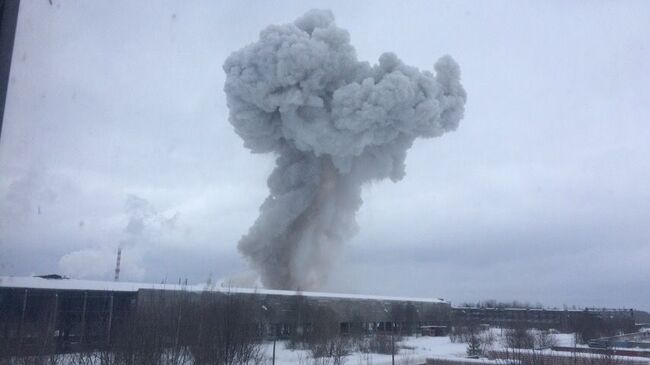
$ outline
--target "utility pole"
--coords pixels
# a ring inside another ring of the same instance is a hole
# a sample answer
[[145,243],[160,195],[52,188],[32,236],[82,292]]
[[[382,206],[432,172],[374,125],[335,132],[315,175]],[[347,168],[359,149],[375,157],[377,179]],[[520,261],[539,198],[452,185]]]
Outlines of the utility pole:
[[114,296],[112,292],[111,291],[109,298],[109,311],[108,315],[107,332],[106,336],[107,335],[106,343],[109,347],[111,343],[111,332],[112,328],[113,314]]
[[391,349],[392,361],[392,365],[395,365],[395,350],[394,331],[394,325],[393,323],[393,327],[391,330]]
[[274,329],[273,344],[272,361],[272,365],[275,365],[276,349],[277,330],[277,326],[274,325]]
[[270,320],[273,333],[273,340],[272,361],[272,365],[275,365],[276,348],[277,332],[277,325],[273,323],[272,313],[269,312],[271,312],[269,307],[265,305],[262,305],[261,308],[265,313],[268,319]]

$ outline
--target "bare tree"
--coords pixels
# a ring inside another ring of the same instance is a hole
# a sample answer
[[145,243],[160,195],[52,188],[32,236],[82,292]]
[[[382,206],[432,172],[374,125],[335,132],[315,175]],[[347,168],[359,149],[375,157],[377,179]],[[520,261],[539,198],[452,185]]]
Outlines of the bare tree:
[[344,363],[346,358],[350,353],[352,346],[352,342],[348,337],[344,336],[340,333],[339,317],[332,309],[325,307],[317,307],[311,309],[308,314],[310,322],[306,336],[306,346],[315,362],[319,364],[325,364],[340,365]]
[[534,347],[542,349],[551,348],[557,345],[557,340],[554,334],[551,333],[547,330],[539,330],[534,333]]
[[200,299],[198,310],[193,315],[191,321],[195,326],[195,332],[189,336],[188,341],[191,354],[196,365],[231,365],[254,364],[261,363],[263,356],[260,340],[257,336],[256,316],[258,304],[253,298],[234,294],[205,293]]
[[506,348],[517,349],[533,349],[535,346],[535,339],[533,335],[525,323],[519,323],[510,328],[505,330],[504,335],[503,341]]

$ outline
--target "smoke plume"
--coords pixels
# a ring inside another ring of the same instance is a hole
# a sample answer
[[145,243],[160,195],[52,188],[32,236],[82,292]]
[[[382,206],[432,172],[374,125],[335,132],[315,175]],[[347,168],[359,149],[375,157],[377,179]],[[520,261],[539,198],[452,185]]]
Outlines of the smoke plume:
[[119,246],[121,248],[129,246],[134,246],[141,241],[148,241],[151,236],[158,236],[165,231],[174,231],[179,217],[178,211],[169,217],[165,214],[157,210],[148,200],[133,194],[129,194],[125,202],[124,213],[129,218],[123,230],[124,239],[120,241]]
[[253,153],[276,153],[276,168],[268,179],[269,195],[260,208],[260,216],[239,243],[239,250],[259,273],[266,287],[288,289],[316,289],[325,283],[329,269],[344,242],[357,231],[355,216],[361,204],[361,187],[366,182],[388,178],[396,182],[404,178],[406,153],[417,137],[435,137],[456,129],[463,114],[467,95],[460,83],[460,68],[450,56],[444,56],[435,63],[435,74],[406,65],[393,53],[383,53],[376,65],[358,61],[347,31],[335,26],[333,13],[326,10],[311,10],[291,24],[269,26],[261,32],[259,40],[230,55],[223,66],[227,76],[225,87],[230,114],[229,121]]

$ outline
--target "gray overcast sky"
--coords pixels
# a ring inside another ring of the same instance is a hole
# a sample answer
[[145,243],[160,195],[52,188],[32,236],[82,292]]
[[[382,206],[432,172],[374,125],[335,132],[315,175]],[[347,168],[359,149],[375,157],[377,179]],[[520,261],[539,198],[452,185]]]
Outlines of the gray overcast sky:
[[365,187],[358,219],[360,232],[347,246],[326,290],[378,294],[443,297],[458,302],[491,298],[556,304],[650,308],[650,48],[650,2],[576,1],[512,2],[399,2],[395,1],[339,2],[92,1],[34,0],[21,3],[5,118],[0,143],[0,273],[18,275],[59,272],[76,277],[111,279],[117,245],[124,243],[123,280],[174,281],[182,277],[194,282],[241,275],[248,270],[235,245],[254,220],[267,193],[266,179],[273,166],[273,156],[249,154],[227,120],[222,65],[228,54],[256,40],[260,30],[270,24],[288,23],[312,8],[329,8],[335,13],[338,25],[348,30],[360,59],[375,63],[382,52],[393,51],[408,64],[431,70],[437,57],[450,53],[460,65],[468,98],[465,117],[457,131],[439,138],[418,141],[408,154],[406,178],[397,184],[385,181]]

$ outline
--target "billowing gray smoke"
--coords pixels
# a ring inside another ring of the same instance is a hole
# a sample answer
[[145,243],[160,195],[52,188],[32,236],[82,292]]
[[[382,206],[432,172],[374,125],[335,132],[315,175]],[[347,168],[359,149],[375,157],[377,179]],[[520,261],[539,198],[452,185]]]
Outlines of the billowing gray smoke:
[[361,204],[361,187],[364,182],[389,178],[396,182],[404,177],[406,152],[417,137],[435,137],[456,129],[463,115],[466,94],[460,83],[460,68],[450,56],[441,57],[435,64],[435,74],[406,65],[392,53],[383,53],[377,66],[358,61],[347,31],[336,26],[331,11],[313,9],[292,24],[270,26],[261,32],[260,40],[232,54],[223,65],[228,77],[225,84],[231,122],[247,148],[256,153],[274,152],[277,156],[275,169],[267,181],[271,193],[260,209],[260,216],[239,243],[239,249],[259,273],[266,287],[288,289],[315,289],[324,284],[330,267],[344,241],[357,231],[355,215]]

